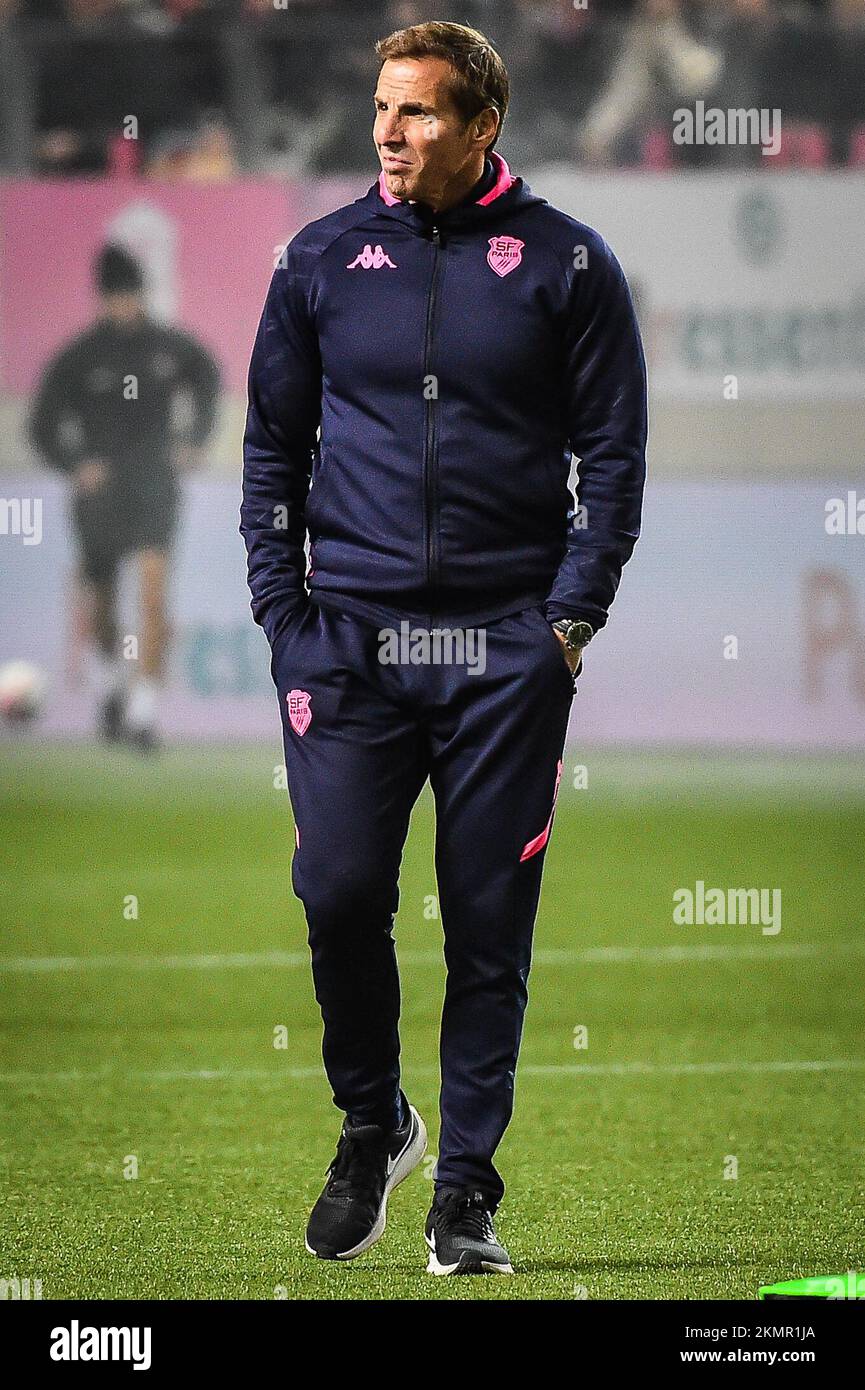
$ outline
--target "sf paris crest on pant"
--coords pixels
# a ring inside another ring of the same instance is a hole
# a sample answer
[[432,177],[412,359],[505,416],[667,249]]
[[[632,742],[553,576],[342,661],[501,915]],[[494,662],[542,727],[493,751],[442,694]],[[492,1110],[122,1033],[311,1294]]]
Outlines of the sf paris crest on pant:
[[312,713],[310,707],[311,696],[309,692],[296,688],[288,692],[286,696],[290,723],[294,731],[300,736],[304,735],[312,720]]

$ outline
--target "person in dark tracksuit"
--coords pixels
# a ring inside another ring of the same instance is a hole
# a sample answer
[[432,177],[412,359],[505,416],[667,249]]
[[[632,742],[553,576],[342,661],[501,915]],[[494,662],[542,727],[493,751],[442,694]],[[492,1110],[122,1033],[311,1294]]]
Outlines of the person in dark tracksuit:
[[[413,804],[429,777],[436,806],[435,861],[448,974],[441,1030],[441,1126],[433,1205],[426,1223],[430,1273],[511,1272],[510,1260],[491,1223],[505,1189],[492,1159],[511,1116],[534,924],[560,780],[566,727],[585,645],[601,628],[638,535],[645,473],[646,381],[640,337],[623,271],[599,234],[539,198],[493,149],[508,103],[507,71],[485,37],[465,26],[434,22],[398,32],[381,42],[374,136],[383,171],[364,197],[306,226],[288,245],[273,275],[251,357],[241,514],[254,616],[269,637],[296,835],[291,884],[305,908],[328,1080],[345,1119],[328,1181],[310,1216],[305,1245],[318,1257],[346,1259],[366,1251],[384,1230],[388,1194],[424,1156],[425,1126],[400,1089],[398,975],[392,934],[401,856]],[[465,636],[461,662],[444,656],[446,634]],[[579,510],[567,484],[573,455],[579,458]]]
[[[101,704],[101,731],[111,741],[123,738],[148,752],[157,745],[157,695],[164,671],[169,631],[166,596],[170,547],[176,530],[179,492],[177,470],[188,471],[197,461],[214,424],[220,385],[219,367],[209,351],[189,334],[151,318],[146,311],[143,267],[125,246],[109,243],[98,252],[93,271],[102,311],[96,320],[53,358],[43,374],[29,421],[30,440],[49,465],[72,481],[72,518],[80,555],[80,578],[89,601],[88,675]],[[136,558],[140,583],[140,640],[137,662],[125,661],[119,651],[116,612],[118,567],[130,554]],[[182,395],[191,401],[190,424],[178,432],[174,408]]]

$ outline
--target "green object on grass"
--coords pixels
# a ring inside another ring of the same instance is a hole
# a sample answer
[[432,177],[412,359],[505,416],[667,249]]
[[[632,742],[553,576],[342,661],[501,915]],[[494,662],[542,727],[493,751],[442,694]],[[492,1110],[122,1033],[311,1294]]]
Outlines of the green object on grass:
[[856,1299],[865,1298],[865,1273],[858,1273],[851,1270],[844,1274],[829,1276],[818,1276],[781,1282],[771,1285],[761,1287],[758,1293],[758,1299],[828,1298],[837,1299]]

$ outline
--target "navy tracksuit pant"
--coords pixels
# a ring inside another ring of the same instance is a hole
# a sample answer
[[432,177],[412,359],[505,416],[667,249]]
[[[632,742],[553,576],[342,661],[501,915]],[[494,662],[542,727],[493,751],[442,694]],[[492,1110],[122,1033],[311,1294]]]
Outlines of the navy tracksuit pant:
[[336,1105],[357,1120],[394,1125],[400,1112],[399,981],[392,929],[398,906],[398,875],[412,807],[429,777],[436,810],[435,866],[448,976],[440,1036],[441,1126],[436,1183],[480,1189],[495,1209],[505,1189],[492,1159],[510,1118],[543,866],[562,769],[563,746],[575,686],[558,639],[538,605],[472,630],[485,644],[483,673],[463,664],[381,663],[378,624],[310,601],[290,618],[275,640],[272,667],[282,714],[288,786],[297,831],[291,883],[306,913],[315,989],[323,1020],[323,1059]]

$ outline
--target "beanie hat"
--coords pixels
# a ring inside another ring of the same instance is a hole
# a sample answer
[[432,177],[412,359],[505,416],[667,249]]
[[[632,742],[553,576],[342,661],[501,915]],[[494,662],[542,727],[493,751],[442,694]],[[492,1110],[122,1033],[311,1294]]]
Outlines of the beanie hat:
[[94,261],[94,277],[99,291],[103,294],[137,292],[143,288],[144,280],[142,267],[137,258],[123,246],[109,243],[102,248]]

